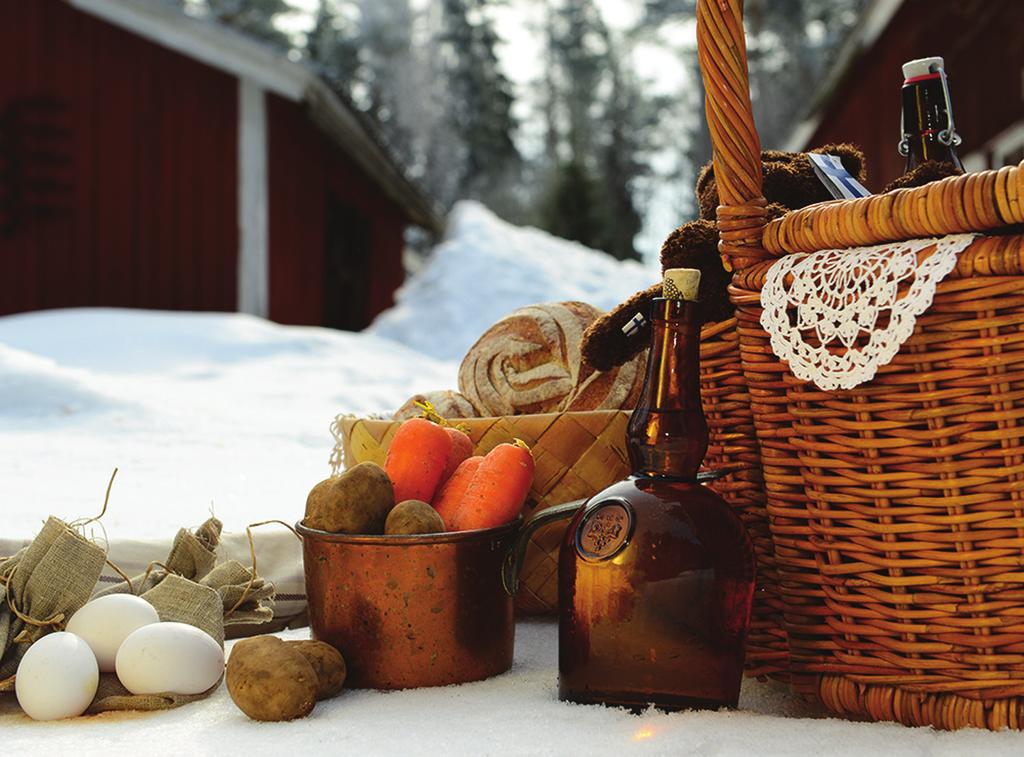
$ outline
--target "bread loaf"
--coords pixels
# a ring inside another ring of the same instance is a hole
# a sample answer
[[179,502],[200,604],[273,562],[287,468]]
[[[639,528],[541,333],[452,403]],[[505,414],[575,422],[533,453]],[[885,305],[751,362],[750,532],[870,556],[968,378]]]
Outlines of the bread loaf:
[[477,417],[477,412],[467,398],[457,392],[450,390],[439,390],[413,395],[393,416],[394,421],[423,416],[423,408],[416,404],[426,402],[432,405],[437,414],[448,420],[462,418]]
[[580,411],[606,409],[622,409],[631,410],[636,406],[643,384],[648,350],[644,350],[634,357],[621,365],[604,372],[596,372],[584,363],[577,387],[567,401],[565,409],[571,411]]
[[582,302],[563,302],[533,305],[514,311],[486,331],[466,355],[459,369],[459,388],[481,416],[494,416],[554,412],[565,408],[580,382],[582,360],[580,350],[583,332],[601,313],[594,307]]

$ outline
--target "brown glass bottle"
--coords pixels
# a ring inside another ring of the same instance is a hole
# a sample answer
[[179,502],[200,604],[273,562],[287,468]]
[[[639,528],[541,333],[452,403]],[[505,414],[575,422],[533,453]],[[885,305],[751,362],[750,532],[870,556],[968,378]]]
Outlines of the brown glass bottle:
[[932,160],[950,163],[962,172],[963,166],[956,149],[962,141],[955,128],[947,78],[945,73],[943,57],[933,57],[909,61],[903,65],[904,82],[901,92],[902,104],[900,154],[906,157],[906,173],[921,163]]
[[561,546],[559,568],[560,609],[559,694],[562,700],[643,708],[650,704],[667,709],[735,707],[741,682],[745,643],[754,583],[754,555],[741,521],[719,496],[695,480],[707,447],[708,435],[699,395],[699,325],[692,300],[664,298],[653,301],[653,333],[644,388],[629,426],[627,444],[634,474],[593,497],[576,515]]

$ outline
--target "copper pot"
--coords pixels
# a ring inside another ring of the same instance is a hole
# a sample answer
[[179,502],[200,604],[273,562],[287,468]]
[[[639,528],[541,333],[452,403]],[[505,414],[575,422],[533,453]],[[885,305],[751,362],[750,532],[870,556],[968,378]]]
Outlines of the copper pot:
[[331,643],[343,653],[348,666],[348,683],[355,688],[395,689],[445,685],[483,679],[509,670],[513,659],[514,629],[513,600],[502,585],[502,565],[515,542],[520,523],[516,522],[497,528],[416,536],[379,536],[334,534],[296,525],[302,540],[310,622],[314,638]]
[[[334,534],[295,524],[302,541],[309,618],[314,638],[331,644],[344,654],[348,668],[347,685],[356,688],[397,689],[447,685],[483,679],[509,670],[513,660],[514,630],[513,596],[518,587],[518,573],[530,535],[543,525],[572,517],[586,501],[580,500],[540,511],[525,525],[518,521],[497,528],[412,536],[389,536]],[[700,480],[714,478],[717,474],[701,474]]]

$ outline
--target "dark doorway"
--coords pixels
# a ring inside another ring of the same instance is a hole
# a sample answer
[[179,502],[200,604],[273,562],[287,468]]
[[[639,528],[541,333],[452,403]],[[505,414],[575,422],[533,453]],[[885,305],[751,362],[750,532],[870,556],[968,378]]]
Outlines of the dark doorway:
[[327,220],[324,285],[324,302],[323,325],[333,328],[354,331],[363,330],[369,323],[368,297],[371,245],[369,222],[353,208],[340,202],[337,198],[328,194],[326,216]]

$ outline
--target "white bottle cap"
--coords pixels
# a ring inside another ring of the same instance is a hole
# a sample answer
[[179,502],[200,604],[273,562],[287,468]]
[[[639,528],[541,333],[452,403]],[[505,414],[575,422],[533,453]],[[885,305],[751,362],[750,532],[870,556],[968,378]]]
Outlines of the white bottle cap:
[[663,296],[670,299],[696,301],[697,297],[701,273],[698,269],[680,268],[672,268],[664,271],[663,286]]
[[936,56],[912,60],[904,63],[902,67],[903,73],[905,79],[910,79],[935,73],[941,69],[944,69],[944,58]]

